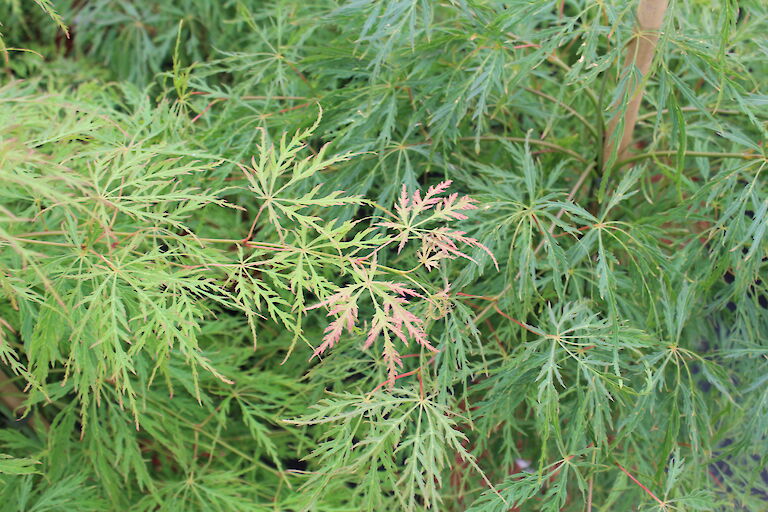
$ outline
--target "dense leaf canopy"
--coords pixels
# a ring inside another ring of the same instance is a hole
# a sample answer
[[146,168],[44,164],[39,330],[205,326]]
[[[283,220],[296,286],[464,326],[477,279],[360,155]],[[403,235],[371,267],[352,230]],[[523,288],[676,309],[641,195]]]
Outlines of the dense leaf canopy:
[[[768,7],[763,0],[671,0],[647,74],[627,60],[626,47],[646,35],[635,27],[637,2],[574,0],[186,0],[0,0],[0,483],[0,511],[271,511],[446,510],[497,511],[764,510],[768,503],[768,372],[768,173],[765,141],[768,130]],[[643,96],[632,147],[626,152],[608,147],[639,85]]]

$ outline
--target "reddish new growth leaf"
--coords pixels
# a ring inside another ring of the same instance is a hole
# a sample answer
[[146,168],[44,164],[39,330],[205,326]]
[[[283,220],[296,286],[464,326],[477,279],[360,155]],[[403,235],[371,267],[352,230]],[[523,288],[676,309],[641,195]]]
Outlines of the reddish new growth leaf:
[[409,336],[419,344],[432,351],[437,351],[429,342],[424,327],[424,321],[403,307],[408,303],[407,295],[422,298],[420,294],[401,285],[387,282],[378,282],[378,284],[398,295],[392,295],[385,293],[378,295],[383,303],[383,308],[376,306],[377,312],[382,311],[381,315],[375,317],[364,347],[368,348],[378,335],[385,329],[393,334],[407,345]]
[[466,236],[466,232],[453,229],[447,226],[435,226],[439,221],[448,222],[468,219],[463,211],[476,209],[476,201],[467,195],[461,196],[457,193],[441,196],[448,188],[452,182],[447,180],[429,188],[423,199],[418,189],[410,197],[404,184],[398,203],[394,206],[397,213],[391,221],[380,222],[378,226],[395,229],[399,233],[391,240],[398,243],[398,253],[402,250],[410,239],[420,239],[421,246],[418,252],[418,260],[428,269],[437,267],[441,259],[464,258],[476,263],[474,259],[460,249],[460,245],[479,248],[491,257],[498,270],[498,263],[489,249],[477,240]]
[[[382,335],[384,339],[383,357],[387,365],[390,385],[394,383],[398,368],[402,366],[401,358],[392,340],[398,339],[407,346],[410,340],[433,352],[438,352],[428,339],[423,319],[406,309],[410,298],[425,298],[417,292],[401,284],[384,281],[367,280],[345,287],[322,302],[308,309],[324,306],[328,308],[328,316],[335,317],[325,329],[325,335],[322,342],[315,350],[312,357],[320,355],[337,343],[344,329],[351,333],[356,325],[358,318],[358,303],[364,291],[368,292],[374,307],[374,313],[371,319],[371,325],[363,348],[368,349]],[[363,272],[363,276],[367,278],[373,273]]]
[[[402,361],[394,340],[398,340],[407,346],[411,340],[433,353],[438,351],[428,340],[424,320],[409,309],[411,299],[418,299],[427,302],[427,310],[431,316],[435,315],[435,301],[399,283],[374,279],[376,275],[388,271],[377,266],[375,255],[385,247],[397,241],[399,253],[410,240],[419,240],[421,245],[417,252],[418,261],[428,269],[437,267],[441,259],[463,258],[476,263],[466,252],[466,247],[483,249],[496,262],[490,250],[477,240],[467,236],[465,231],[455,229],[445,224],[468,218],[463,212],[477,208],[473,199],[456,193],[445,195],[452,181],[445,181],[429,188],[424,196],[417,190],[410,196],[404,186],[391,219],[377,224],[382,227],[393,229],[398,232],[369,255],[373,257],[366,266],[361,265],[366,258],[350,258],[352,271],[357,282],[343,288],[312,308],[326,307],[332,320],[326,328],[321,344],[314,350],[312,357],[319,356],[336,344],[345,330],[353,333],[358,321],[359,302],[364,293],[369,297],[373,313],[363,348],[368,350],[380,336],[384,344],[382,355],[388,370],[388,385],[393,386]],[[447,296],[447,287],[441,294]]]
[[322,302],[307,309],[313,309],[324,306],[329,308],[328,316],[332,316],[336,317],[324,330],[325,335],[322,342],[315,350],[312,357],[318,356],[329,348],[333,347],[340,338],[345,327],[350,334],[353,330],[357,321],[358,309],[356,302],[360,295],[359,291],[353,296],[354,287],[345,287]]

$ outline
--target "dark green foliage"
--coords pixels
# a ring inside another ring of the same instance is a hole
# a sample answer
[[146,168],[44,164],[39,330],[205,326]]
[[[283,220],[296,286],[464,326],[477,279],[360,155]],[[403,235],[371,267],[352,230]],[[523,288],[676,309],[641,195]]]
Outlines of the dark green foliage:
[[[768,182],[766,176],[768,9],[761,0],[671,2],[651,76],[623,73],[622,50],[633,35],[634,4],[620,1],[365,0],[235,1],[0,0],[0,366],[1,372],[0,511],[131,510],[142,511],[573,510],[764,510],[768,486],[761,471],[768,461],[768,347]],[[624,82],[648,80],[631,157],[601,161],[607,121],[626,106]]]

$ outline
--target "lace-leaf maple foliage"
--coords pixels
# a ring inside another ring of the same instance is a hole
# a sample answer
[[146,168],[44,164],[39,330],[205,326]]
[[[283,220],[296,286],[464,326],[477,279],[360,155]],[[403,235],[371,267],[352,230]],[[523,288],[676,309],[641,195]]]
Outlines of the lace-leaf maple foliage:
[[[765,510],[768,415],[764,339],[768,338],[766,100],[768,10],[763,0],[697,2],[553,0],[230,1],[0,0],[0,511],[239,511],[444,510],[448,511]],[[660,30],[644,40],[644,63],[633,62],[639,5],[665,6]],[[613,129],[633,134],[630,146],[612,152]]]

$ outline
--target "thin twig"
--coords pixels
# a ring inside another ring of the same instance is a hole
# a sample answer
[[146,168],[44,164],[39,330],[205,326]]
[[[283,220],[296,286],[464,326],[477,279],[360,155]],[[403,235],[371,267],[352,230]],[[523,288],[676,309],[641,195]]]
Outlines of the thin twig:
[[[648,112],[644,114],[638,116],[637,121],[640,122],[654,117],[660,114],[668,114],[670,111],[670,109],[665,109],[658,111]],[[721,109],[714,108],[712,109],[707,109],[708,112],[712,114],[731,115],[737,115],[743,113],[739,110]],[[702,112],[698,107],[689,106],[691,107],[681,107],[679,111],[686,112]]]
[[545,93],[536,89],[525,87],[524,90],[553,102],[565,109],[575,117],[597,138],[598,133],[595,127],[590,122],[571,106],[559,100],[555,97]]
[[421,371],[422,367],[416,369],[402,374],[396,375],[393,379],[388,379],[379,384],[369,392],[368,396],[372,395],[372,394],[385,385],[390,384],[397,380],[413,375]]
[[[588,159],[576,152],[545,140],[520,137],[511,137],[495,135],[488,136],[459,137],[455,140],[464,141],[497,141],[501,140],[515,142],[528,143],[535,146],[536,145],[549,148],[557,152],[565,154],[570,156],[582,163],[587,163]],[[433,144],[433,141],[427,141],[415,143],[398,145],[389,151],[401,150],[408,147],[427,146]]]
[[[747,160],[758,159],[766,159],[767,157],[761,154],[749,153],[721,152],[693,151],[685,151],[683,155],[685,157],[727,158],[743,159]],[[680,153],[676,150],[661,150],[634,155],[618,162],[614,167],[619,167],[645,159],[671,156],[675,156]]]
[[659,504],[662,508],[666,508],[666,503],[661,500],[651,491],[644,485],[640,482],[623,467],[617,462],[616,463],[617,467],[623,472],[635,483],[640,487]]
[[522,137],[509,137],[492,135],[494,136],[483,136],[461,137],[456,140],[465,141],[488,140],[503,140],[512,142],[529,143],[533,145],[537,145],[549,148],[570,156],[582,163],[587,163],[589,160],[583,156],[576,152],[553,143],[539,139],[533,139]]

